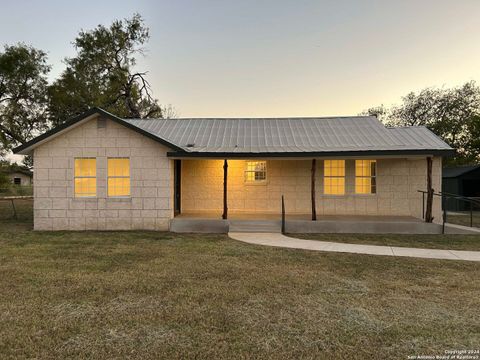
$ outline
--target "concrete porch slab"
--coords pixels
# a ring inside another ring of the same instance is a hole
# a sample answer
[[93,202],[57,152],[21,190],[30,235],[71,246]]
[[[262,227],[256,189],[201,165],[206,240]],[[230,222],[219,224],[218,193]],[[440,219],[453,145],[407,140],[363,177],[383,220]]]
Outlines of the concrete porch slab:
[[[400,216],[396,217],[390,216],[355,216],[351,215],[341,216],[319,216],[317,221],[311,221],[306,214],[297,214],[286,217],[286,233],[336,233],[381,234],[442,234],[442,225],[435,223],[426,223],[416,217]],[[228,220],[221,219],[221,215],[216,212],[196,213],[181,214],[170,221],[170,231],[177,232],[224,233],[233,232],[260,232],[277,233],[281,232],[281,222],[279,214],[231,213]],[[445,225],[445,234],[480,234],[480,229],[450,224]]]
[[184,218],[175,218],[170,221],[170,231],[180,233],[228,233],[229,228],[229,224],[227,220],[219,219],[206,219]]
[[299,220],[286,222],[286,233],[355,233],[378,234],[440,234],[442,229],[441,225],[421,222],[419,219],[402,217],[397,219],[390,217],[387,219],[375,216],[376,217],[352,217],[341,219],[334,219],[311,221]]

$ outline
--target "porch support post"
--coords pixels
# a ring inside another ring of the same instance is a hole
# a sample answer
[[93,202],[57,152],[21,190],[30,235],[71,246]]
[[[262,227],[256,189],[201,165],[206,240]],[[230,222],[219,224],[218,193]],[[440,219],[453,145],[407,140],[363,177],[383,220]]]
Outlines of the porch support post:
[[312,221],[316,221],[317,220],[316,211],[316,198],[315,194],[316,168],[316,159],[312,159],[311,174],[311,198],[312,214],[311,212],[312,217]]
[[427,157],[427,194],[426,205],[425,218],[425,222],[430,223],[433,221],[432,211],[433,203],[433,195],[434,191],[432,187],[432,157]]
[[228,163],[226,158],[224,161],[223,171],[224,170],[223,190],[223,211],[222,218],[227,220],[228,216],[227,195],[227,181],[228,167]]

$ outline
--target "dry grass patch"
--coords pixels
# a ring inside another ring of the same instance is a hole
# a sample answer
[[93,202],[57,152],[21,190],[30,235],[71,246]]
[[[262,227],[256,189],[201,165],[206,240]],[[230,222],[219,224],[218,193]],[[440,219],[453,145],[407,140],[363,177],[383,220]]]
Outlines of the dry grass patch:
[[3,358],[139,358],[143,359],[206,358],[226,359],[239,358],[336,358],[395,359],[418,353],[441,353],[446,349],[480,348],[480,317],[480,264],[470,262],[415,259],[314,252],[255,246],[231,240],[222,235],[183,235],[153,232],[76,232],[34,233],[25,225],[2,222],[0,237],[0,352]]
[[453,235],[449,234],[443,235],[433,234],[421,235],[399,234],[289,234],[289,236],[303,239],[357,244],[408,247],[439,249],[465,250],[480,251],[480,235]]
[[472,219],[472,225],[477,228],[480,227],[480,212],[478,211],[474,211],[471,219],[470,214],[469,212],[455,212],[455,214],[452,214],[448,213],[447,216],[447,222],[449,223],[461,225],[466,226],[470,226]]

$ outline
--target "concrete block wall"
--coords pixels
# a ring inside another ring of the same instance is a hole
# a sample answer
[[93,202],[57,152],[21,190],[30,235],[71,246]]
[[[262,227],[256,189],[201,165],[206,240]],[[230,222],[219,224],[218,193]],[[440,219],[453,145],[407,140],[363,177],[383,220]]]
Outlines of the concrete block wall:
[[[168,230],[170,220],[173,216],[173,185],[172,181],[173,161],[166,157],[167,148],[155,141],[108,119],[104,128],[97,126],[97,119],[92,119],[41,145],[34,150],[34,230],[130,230],[134,229],[157,230]],[[123,198],[107,198],[107,157],[130,157],[131,196]],[[75,198],[74,193],[74,159],[78,157],[95,157],[97,161],[97,196],[93,198]]]
[[[422,196],[417,190],[426,188],[426,158],[402,159],[377,159],[377,194],[355,195],[355,166],[354,159],[346,159],[345,195],[323,195],[323,160],[317,160],[316,201],[317,215],[396,215],[422,217]],[[310,213],[311,209],[310,192],[311,160],[267,160],[267,182],[263,184],[247,184],[244,180],[245,160],[228,160],[228,206],[230,211],[280,213],[281,194],[285,197],[286,209],[287,213]],[[223,209],[223,160],[182,160],[182,212],[220,211]],[[441,158],[435,158],[433,165],[433,187],[438,191],[441,187]],[[435,197],[433,212],[436,221],[441,219],[441,201]]]

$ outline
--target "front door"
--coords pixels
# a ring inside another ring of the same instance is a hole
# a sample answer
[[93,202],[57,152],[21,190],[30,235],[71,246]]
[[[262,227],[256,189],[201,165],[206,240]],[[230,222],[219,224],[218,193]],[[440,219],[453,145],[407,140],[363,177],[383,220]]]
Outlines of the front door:
[[174,211],[175,215],[180,214],[181,212],[181,160],[174,160]]

